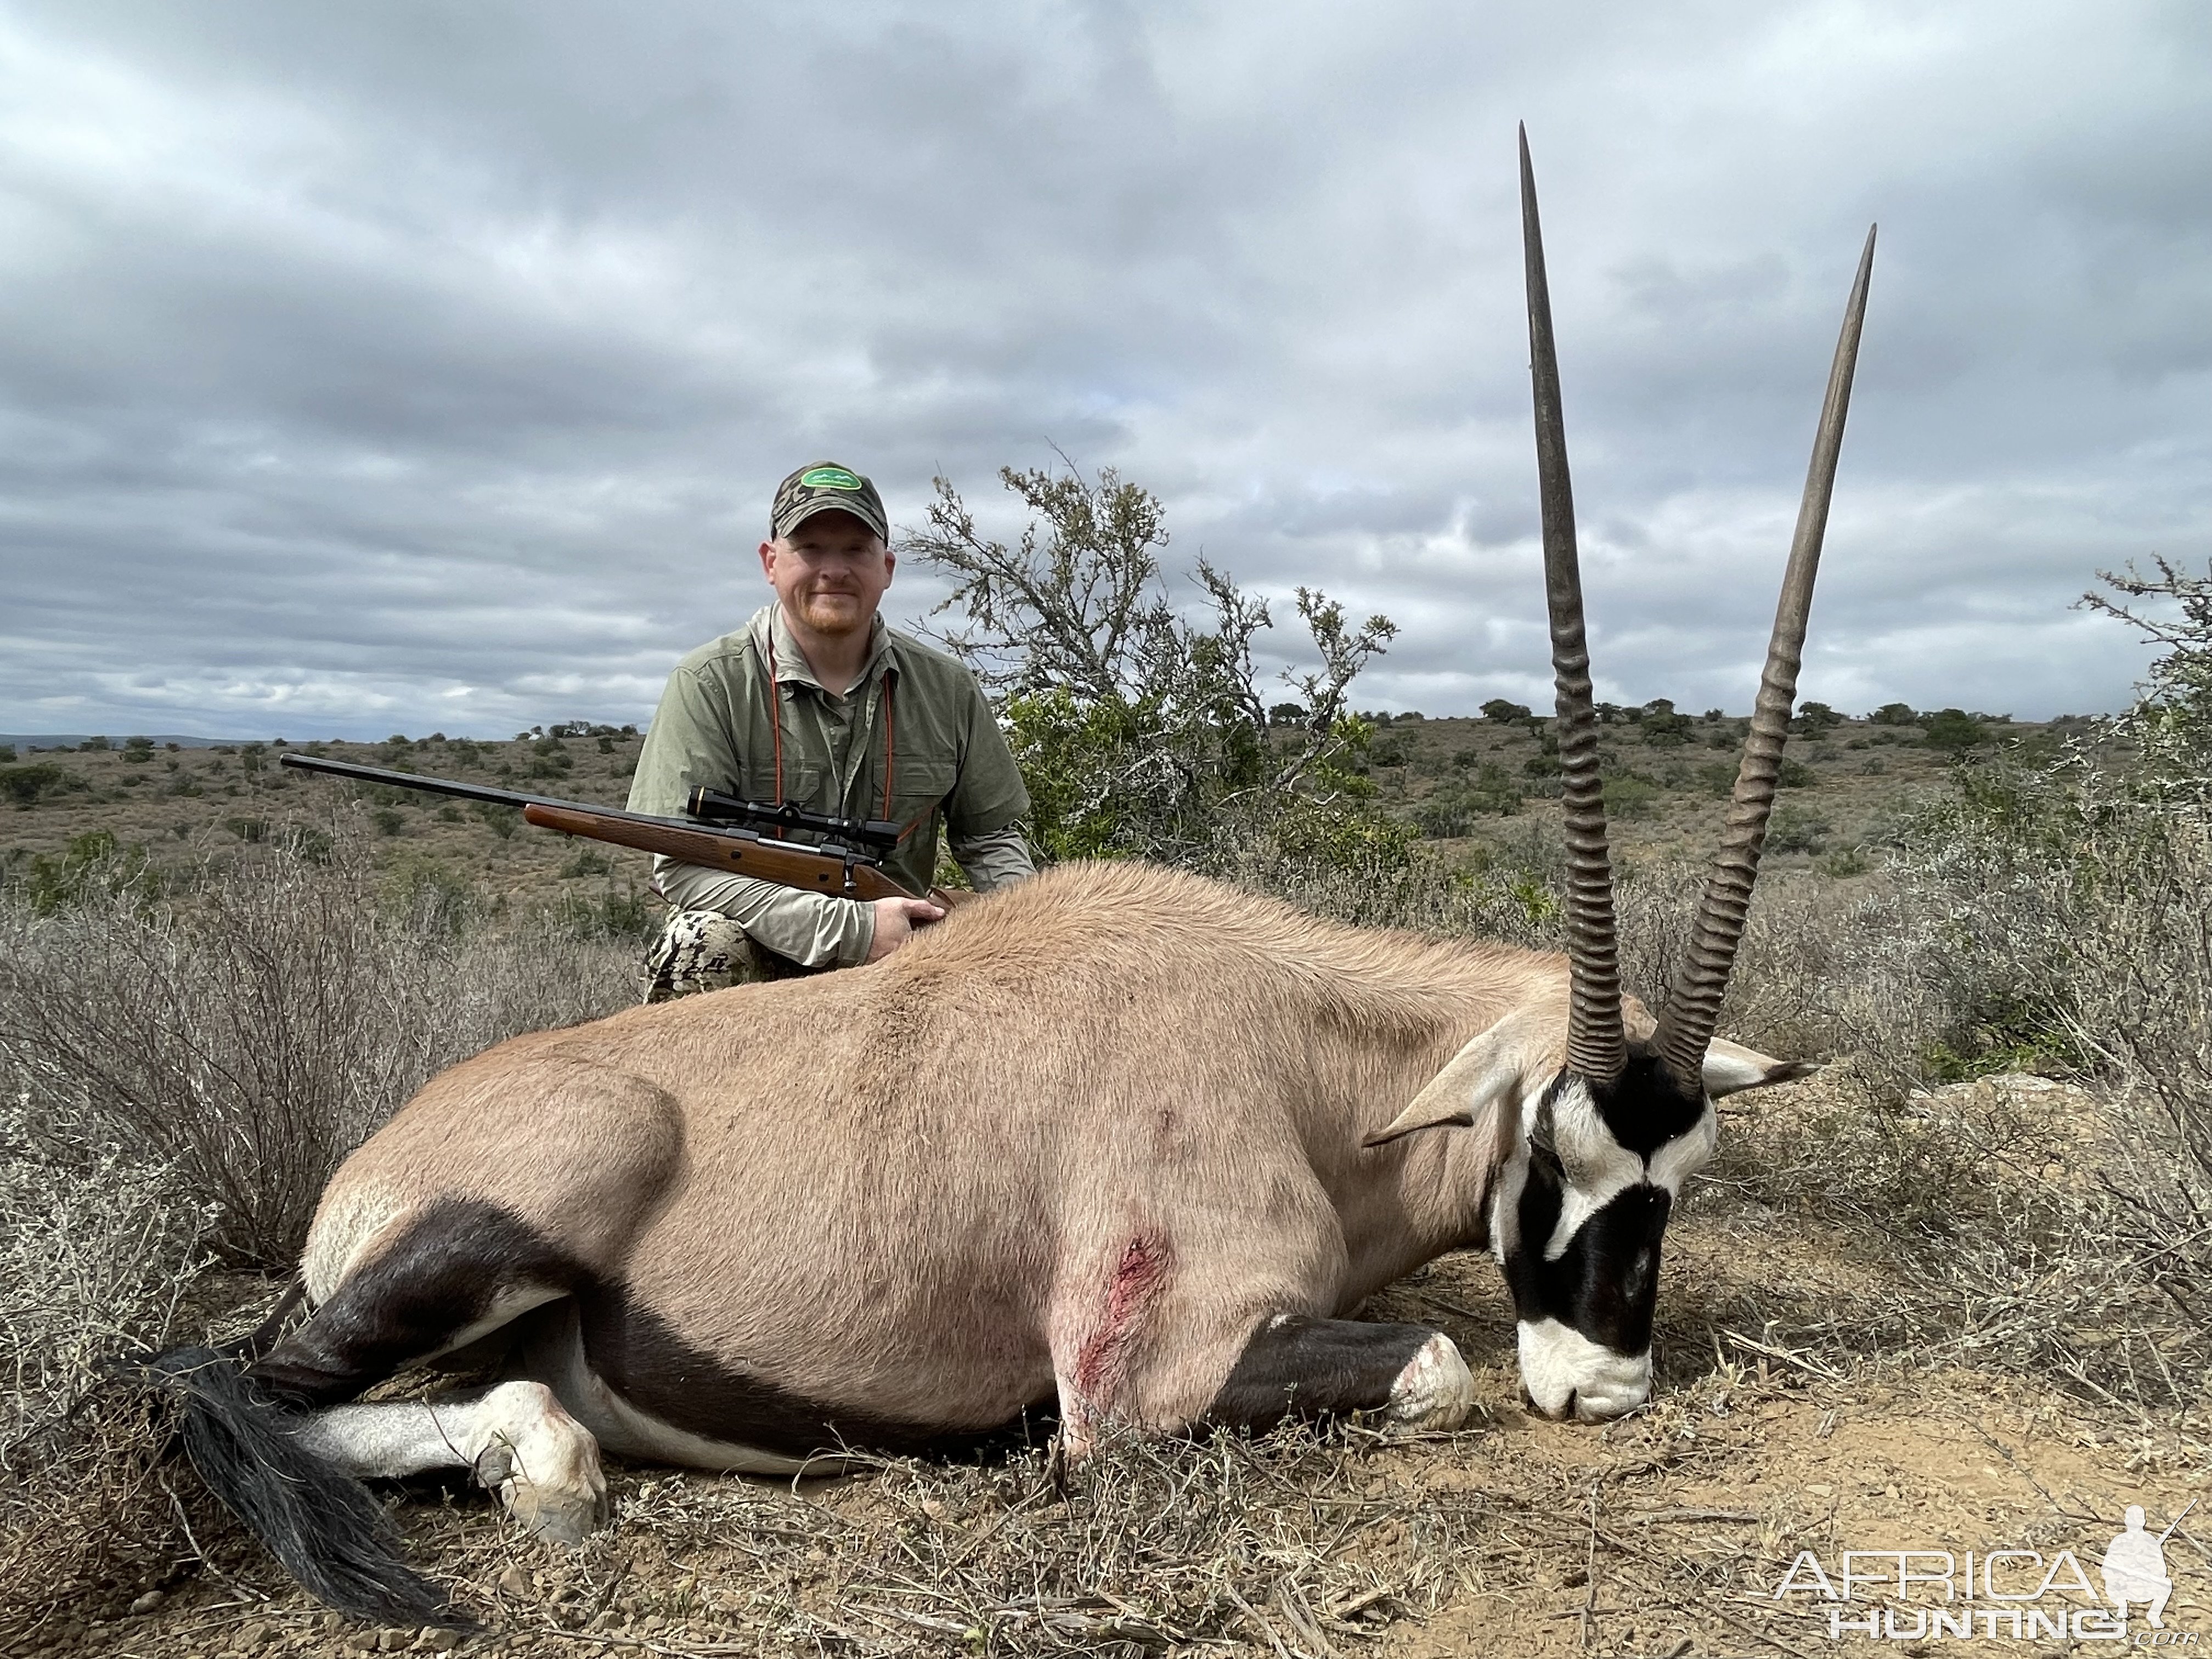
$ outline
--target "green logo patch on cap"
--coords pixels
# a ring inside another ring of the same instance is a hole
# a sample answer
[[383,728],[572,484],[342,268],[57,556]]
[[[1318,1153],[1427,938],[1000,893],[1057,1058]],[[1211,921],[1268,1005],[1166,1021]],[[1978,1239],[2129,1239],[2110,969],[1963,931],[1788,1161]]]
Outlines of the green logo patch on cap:
[[848,470],[837,466],[823,466],[811,469],[802,473],[798,481],[801,488],[823,489],[848,491],[858,490],[865,488],[864,480]]

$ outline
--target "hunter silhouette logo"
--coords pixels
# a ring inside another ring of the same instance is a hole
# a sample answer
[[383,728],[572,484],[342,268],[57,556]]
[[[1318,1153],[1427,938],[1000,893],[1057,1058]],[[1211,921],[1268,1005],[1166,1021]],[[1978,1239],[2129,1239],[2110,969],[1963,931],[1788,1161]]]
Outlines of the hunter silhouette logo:
[[2195,1632],[2166,1632],[2163,1616],[2174,1589],[2164,1548],[2197,1502],[2193,1498],[2160,1534],[2148,1531],[2144,1507],[2132,1504],[2124,1512],[2124,1530],[2112,1536],[2099,1562],[2102,1596],[2074,1552],[2008,1547],[1966,1552],[1906,1549],[1845,1551],[1832,1572],[1811,1550],[1799,1553],[1771,1594],[1778,1601],[1802,1593],[1826,1603],[1826,1633],[1832,1640],[1856,1635],[1894,1641],[1919,1641],[1933,1637],[2099,1639],[2129,1638],[2130,1609],[2140,1609],[2148,1629],[2133,1637],[2142,1645],[2194,1645]]
[[2164,1629],[2162,1613],[2174,1586],[2166,1570],[2163,1546],[2197,1502],[2194,1498],[2162,1533],[2154,1537],[2145,1530],[2145,1510],[2141,1505],[2129,1506],[2124,1516],[2126,1529],[2114,1537],[2106,1550],[2100,1569],[2106,1596],[2124,1620],[2131,1602],[2145,1603],[2145,1617],[2153,1629]]

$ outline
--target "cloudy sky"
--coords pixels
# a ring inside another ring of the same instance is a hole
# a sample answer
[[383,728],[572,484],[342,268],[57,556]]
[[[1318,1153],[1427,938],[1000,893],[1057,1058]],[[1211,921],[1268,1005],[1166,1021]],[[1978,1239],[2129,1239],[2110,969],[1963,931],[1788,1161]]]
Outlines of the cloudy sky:
[[[2148,659],[2121,627],[2068,607],[2102,565],[2212,554],[2212,7],[2172,3],[1460,3],[601,4],[384,0],[374,5],[0,1],[0,730],[315,736],[510,731],[557,718],[643,720],[680,652],[737,623],[764,592],[752,551],[775,479],[824,456],[872,473],[899,524],[918,524],[934,472],[997,514],[1000,464],[1115,465],[1164,498],[1178,574],[1200,553],[1268,595],[1315,584],[1403,630],[1357,695],[1362,705],[1466,713],[1490,696],[1547,697],[1513,166],[1514,123],[1528,121],[1541,182],[1601,695],[1747,709],[1843,295],[1869,222],[1882,243],[1803,693],[1856,711],[1893,698],[2033,715],[2117,707]],[[941,591],[909,560],[886,603],[897,622],[922,614]]]

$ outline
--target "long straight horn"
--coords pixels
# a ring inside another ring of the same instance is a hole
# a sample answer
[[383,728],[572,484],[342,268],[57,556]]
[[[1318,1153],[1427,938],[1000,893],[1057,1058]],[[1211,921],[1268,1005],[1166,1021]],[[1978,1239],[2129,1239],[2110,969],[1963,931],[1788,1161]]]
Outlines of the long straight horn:
[[1696,1091],[1747,916],[1793,706],[1814,585],[1839,455],[1870,280],[1876,234],[1870,227],[1836,350],[1767,656],[1722,840],[1702,896],[1687,951],[1659,1022],[1656,1040],[1664,1064],[1683,1086]]
[[1524,126],[1519,144],[1526,279],[1547,605],[1555,677],[1557,722],[1569,884],[1568,939],[1571,979],[1567,1061],[1573,1070],[1595,1082],[1609,1083],[1620,1076],[1626,1061],[1613,894],[1569,467],[1534,181]]

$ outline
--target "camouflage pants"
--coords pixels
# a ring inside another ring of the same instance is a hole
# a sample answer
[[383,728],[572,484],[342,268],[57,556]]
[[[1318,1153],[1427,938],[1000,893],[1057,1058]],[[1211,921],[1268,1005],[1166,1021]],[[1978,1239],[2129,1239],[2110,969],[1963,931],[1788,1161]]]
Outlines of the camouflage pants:
[[759,981],[787,977],[809,971],[753,941],[733,919],[714,911],[695,910],[672,912],[658,940],[648,948],[641,965],[640,981],[643,1002],[656,1003],[687,994]]

